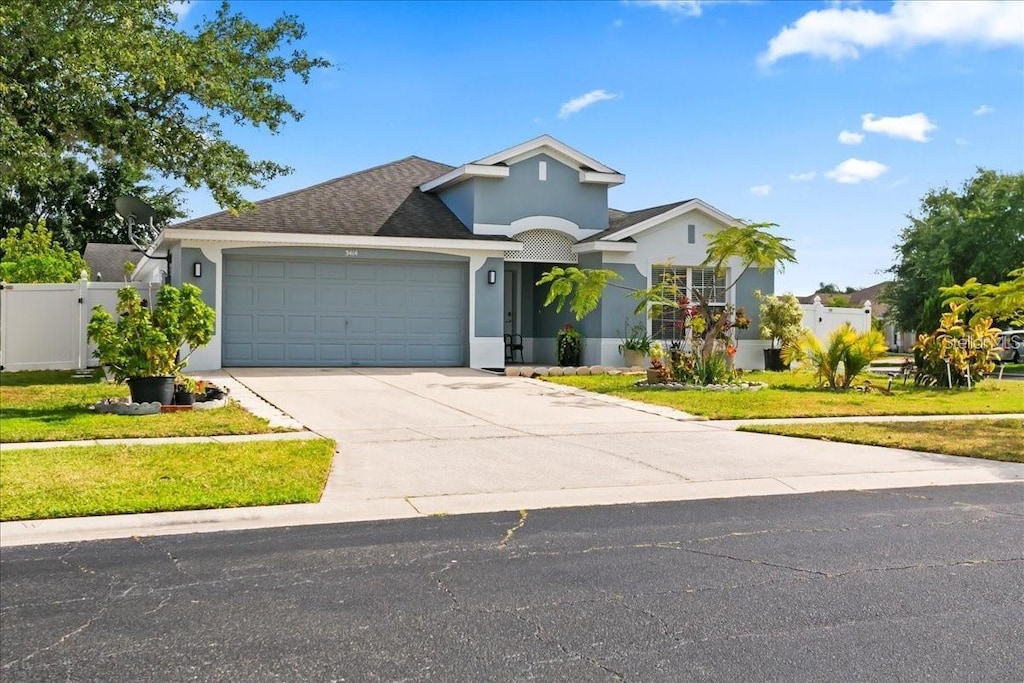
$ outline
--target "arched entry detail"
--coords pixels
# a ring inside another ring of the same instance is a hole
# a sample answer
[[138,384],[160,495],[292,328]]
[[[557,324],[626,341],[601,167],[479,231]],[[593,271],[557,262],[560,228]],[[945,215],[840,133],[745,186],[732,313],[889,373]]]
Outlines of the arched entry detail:
[[513,236],[514,239],[523,243],[523,249],[519,251],[506,251],[503,258],[508,262],[524,262],[574,264],[578,262],[577,254],[573,250],[576,241],[571,237],[561,232],[545,229],[535,229],[522,232]]

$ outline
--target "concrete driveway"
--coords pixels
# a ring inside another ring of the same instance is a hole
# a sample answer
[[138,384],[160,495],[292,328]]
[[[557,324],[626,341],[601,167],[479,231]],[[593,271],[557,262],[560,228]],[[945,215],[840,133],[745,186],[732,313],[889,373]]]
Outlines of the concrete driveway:
[[311,430],[337,440],[339,450],[324,501],[404,500],[420,514],[502,510],[573,505],[636,502],[852,489],[1024,480],[1024,466],[871,447],[736,432],[729,426],[693,419],[682,413],[521,378],[508,378],[470,369],[260,369],[232,369],[237,380]]

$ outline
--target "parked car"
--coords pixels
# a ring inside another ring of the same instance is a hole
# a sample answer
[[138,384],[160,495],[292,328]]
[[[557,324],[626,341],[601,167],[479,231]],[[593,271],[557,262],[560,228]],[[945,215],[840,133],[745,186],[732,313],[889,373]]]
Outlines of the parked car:
[[1024,362],[1024,330],[1008,330],[1000,333],[998,337],[998,349],[1001,361],[1015,363]]

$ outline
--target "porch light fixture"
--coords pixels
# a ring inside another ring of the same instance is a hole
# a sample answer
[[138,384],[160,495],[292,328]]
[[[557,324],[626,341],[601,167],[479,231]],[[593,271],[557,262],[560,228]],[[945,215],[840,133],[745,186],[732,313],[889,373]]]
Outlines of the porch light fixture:
[[202,274],[202,262],[193,262],[193,276],[196,278],[201,278]]
[[489,270],[487,274],[487,282],[490,286],[496,284],[496,270]]

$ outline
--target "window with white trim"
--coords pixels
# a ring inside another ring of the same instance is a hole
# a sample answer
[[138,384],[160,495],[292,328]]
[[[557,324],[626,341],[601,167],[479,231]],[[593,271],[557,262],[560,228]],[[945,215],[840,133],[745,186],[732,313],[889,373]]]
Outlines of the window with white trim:
[[[713,268],[688,267],[668,265],[657,265],[652,267],[651,284],[657,284],[667,277],[673,280],[680,296],[684,296],[691,304],[696,305],[699,301],[698,293],[706,298],[713,311],[717,312],[723,310],[726,305],[727,272],[716,274]],[[663,307],[652,319],[652,338],[664,341],[681,341],[689,337],[689,320],[688,311],[677,307]]]

